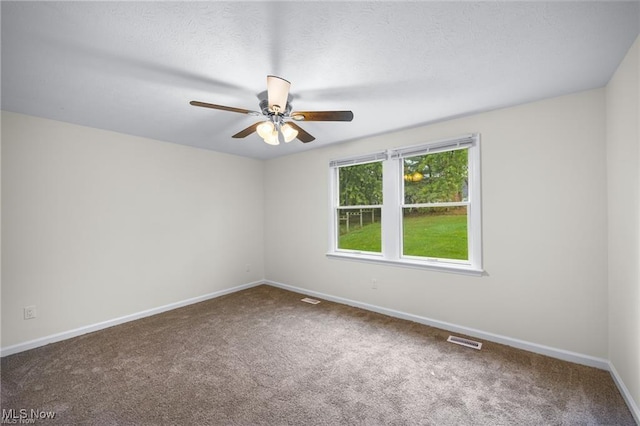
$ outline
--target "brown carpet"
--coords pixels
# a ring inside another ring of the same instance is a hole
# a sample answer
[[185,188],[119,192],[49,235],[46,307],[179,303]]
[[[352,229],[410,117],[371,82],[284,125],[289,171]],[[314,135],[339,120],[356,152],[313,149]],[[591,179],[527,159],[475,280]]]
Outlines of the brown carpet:
[[2,408],[50,410],[57,412],[55,420],[39,420],[36,424],[129,425],[190,424],[233,425],[338,425],[635,425],[632,417],[608,372],[486,342],[480,351],[445,342],[449,332],[330,302],[312,306],[299,301],[304,296],[265,285],[3,358],[1,374]]

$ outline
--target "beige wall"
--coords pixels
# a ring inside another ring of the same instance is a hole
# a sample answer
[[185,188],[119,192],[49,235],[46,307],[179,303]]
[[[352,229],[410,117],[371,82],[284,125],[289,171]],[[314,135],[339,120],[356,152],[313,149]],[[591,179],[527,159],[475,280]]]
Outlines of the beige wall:
[[[16,344],[177,302],[264,278],[263,253],[263,163],[259,161],[2,111],[2,348]],[[36,304],[38,318],[23,321],[23,307]]]
[[[517,339],[601,358],[607,358],[607,245],[604,88],[352,142],[267,161],[265,172],[266,247],[265,252],[266,278],[273,281]],[[330,259],[325,256],[328,246],[328,163],[330,159],[445,138],[478,131],[482,138],[483,250],[486,276],[478,277]],[[378,279],[378,290],[371,289],[371,278]]]
[[607,162],[608,193],[609,303],[609,358],[626,385],[637,406],[640,407],[640,174],[640,37],[631,48],[606,88]]

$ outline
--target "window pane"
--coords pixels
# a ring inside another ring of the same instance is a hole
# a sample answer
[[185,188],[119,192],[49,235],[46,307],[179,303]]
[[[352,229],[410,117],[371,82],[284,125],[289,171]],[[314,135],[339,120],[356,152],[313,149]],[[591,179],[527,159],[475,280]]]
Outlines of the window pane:
[[459,207],[408,208],[403,208],[403,255],[447,259],[468,260],[467,221],[467,206]]
[[338,168],[339,178],[339,206],[345,206],[370,205],[378,205],[382,204],[382,162],[373,162],[375,163],[360,164]]
[[405,158],[404,162],[404,203],[408,204],[467,201],[468,195],[468,149],[453,150]]
[[338,248],[343,249],[381,253],[381,225],[380,221],[381,215],[381,208],[374,208],[372,209],[338,209],[338,227],[339,231],[338,240]]

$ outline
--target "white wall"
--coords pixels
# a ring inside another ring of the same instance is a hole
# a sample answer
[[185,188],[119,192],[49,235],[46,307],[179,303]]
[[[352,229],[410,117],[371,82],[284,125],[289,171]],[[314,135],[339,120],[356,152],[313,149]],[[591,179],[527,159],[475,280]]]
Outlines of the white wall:
[[[259,161],[2,111],[2,347],[97,323],[236,286],[263,278],[263,163]],[[23,307],[36,304],[38,318],[23,321]],[[245,272],[246,263],[251,265],[251,272]]]
[[640,171],[640,37],[631,48],[606,88],[606,105],[608,202],[609,294],[609,358],[626,385],[637,406],[640,407]]
[[[265,170],[265,212],[268,225],[265,230],[265,254],[266,278],[273,281],[513,338],[601,358],[607,358],[607,245],[604,89],[599,89],[347,143],[268,161]],[[482,138],[483,241],[484,267],[488,276],[478,277],[370,264],[326,258],[328,237],[328,163],[331,159],[460,135],[478,131]],[[378,279],[378,290],[371,289],[371,278]]]

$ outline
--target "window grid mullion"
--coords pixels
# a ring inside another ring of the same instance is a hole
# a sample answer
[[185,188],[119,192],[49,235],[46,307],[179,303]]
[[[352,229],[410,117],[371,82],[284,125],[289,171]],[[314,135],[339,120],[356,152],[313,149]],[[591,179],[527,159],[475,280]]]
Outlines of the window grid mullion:
[[382,252],[386,259],[399,259],[401,251],[401,226],[400,213],[397,208],[400,201],[400,197],[401,189],[398,183],[397,177],[400,173],[399,160],[396,159],[383,162],[383,199],[382,222]]
[[383,204],[378,204],[380,205],[363,205],[343,206],[337,206],[336,208],[339,210],[360,209],[361,209],[382,208]]
[[408,204],[402,203],[401,206],[403,208],[420,208],[443,207],[456,207],[469,206],[472,204],[468,201],[462,201],[458,202],[453,202],[431,203],[426,203]]

